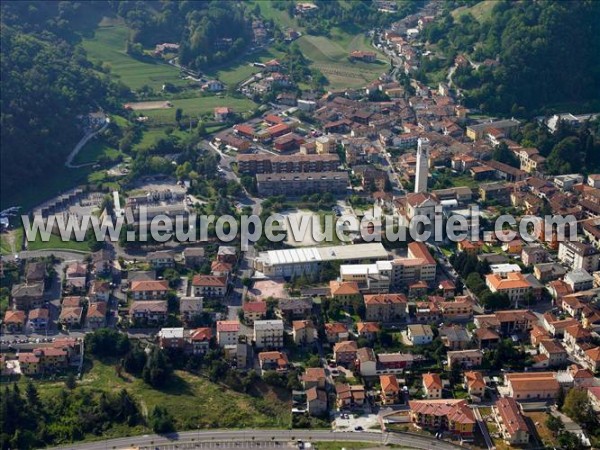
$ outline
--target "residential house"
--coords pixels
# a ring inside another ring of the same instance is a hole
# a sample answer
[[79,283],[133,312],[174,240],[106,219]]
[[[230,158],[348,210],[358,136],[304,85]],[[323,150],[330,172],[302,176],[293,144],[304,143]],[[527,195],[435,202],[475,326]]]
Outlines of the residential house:
[[230,345],[237,345],[240,328],[240,323],[236,320],[228,320],[224,321],[217,321],[216,330],[217,343],[222,347]]
[[433,340],[433,332],[431,326],[427,325],[417,324],[407,325],[407,337],[410,342],[414,345],[425,345],[431,343]]
[[60,313],[58,321],[60,325],[67,329],[75,328],[79,328],[82,324],[83,314],[83,307],[79,306],[63,306]]
[[203,313],[203,297],[191,297],[185,296],[180,298],[179,303],[179,307],[180,317],[184,324],[188,324],[192,322]]
[[224,296],[227,290],[227,279],[226,277],[210,275],[195,275],[192,280],[192,287],[195,297],[220,298]]
[[175,328],[163,328],[159,331],[158,336],[159,344],[161,349],[183,349],[185,344],[184,327],[177,327]]
[[463,375],[463,381],[469,395],[480,398],[484,397],[486,385],[482,373],[478,371],[465,371]]
[[564,278],[564,282],[569,286],[572,292],[584,291],[593,288],[594,278],[584,269],[574,269],[566,274]]
[[359,301],[361,298],[361,294],[359,288],[358,283],[353,281],[340,281],[334,280],[330,282],[330,296],[335,302],[344,306],[351,306],[355,301]]
[[293,321],[292,326],[293,335],[293,339],[295,344],[300,345],[313,344],[317,337],[317,331],[312,321],[310,320],[300,320],[296,321]]
[[481,365],[483,358],[483,352],[478,349],[472,349],[468,350],[447,351],[447,360],[448,368],[451,369],[456,365],[458,365],[463,368],[469,368],[479,366]]
[[104,301],[96,301],[98,302],[90,303],[89,305],[86,317],[87,321],[87,327],[91,329],[97,329],[106,326],[106,317],[108,309],[107,303]]
[[218,277],[223,277],[229,280],[231,274],[233,269],[233,264],[229,263],[222,262],[217,260],[211,263],[211,275]]
[[406,316],[406,311],[408,299],[404,294],[373,294],[364,296],[365,310],[366,310],[365,315],[367,321],[386,322],[392,322],[404,320]]
[[471,338],[468,333],[466,329],[462,326],[458,325],[451,325],[449,326],[444,326],[440,327],[439,332],[440,337],[445,347],[451,350],[462,350],[467,348],[471,343]]
[[320,367],[316,368],[306,368],[304,374],[300,376],[303,387],[307,390],[315,387],[320,389],[324,389],[326,385],[327,379],[324,368]]
[[554,372],[525,372],[517,373],[505,373],[505,383],[507,387],[507,396],[513,398],[518,401],[531,400],[554,400],[558,394],[559,388],[559,383]]
[[283,346],[284,324],[282,320],[258,320],[254,322],[254,331],[253,338],[256,348],[280,348]]
[[436,373],[426,373],[422,375],[422,381],[424,394],[425,398],[430,399],[438,399],[442,398],[442,394],[443,386],[440,376]]
[[221,262],[229,263],[235,265],[237,262],[237,251],[235,247],[222,245],[218,247],[217,256],[217,260]]
[[359,322],[356,324],[357,328],[357,332],[358,336],[363,338],[371,342],[375,339],[377,335],[380,331],[380,327],[378,323],[374,322]]
[[161,251],[151,252],[147,254],[146,258],[149,263],[153,269],[158,270],[168,268],[172,268],[175,266],[175,262],[174,253],[168,250]]
[[500,335],[495,329],[486,327],[474,329],[473,336],[474,340],[478,348],[483,349],[488,349],[495,348],[499,344],[502,339]]
[[139,324],[150,325],[157,325],[161,324],[166,320],[168,313],[167,300],[152,300],[150,301],[134,301],[131,305],[129,310],[130,322],[135,325]]
[[328,343],[336,343],[342,341],[347,340],[349,336],[348,328],[346,324],[337,322],[333,323],[325,323],[325,332]]
[[33,261],[27,264],[25,272],[25,277],[26,283],[44,283],[47,274],[46,267],[46,263],[41,261],[37,262]]
[[279,372],[284,372],[288,370],[289,363],[288,358],[286,354],[279,351],[268,351],[258,353],[259,364],[262,372],[273,370]]
[[568,364],[568,354],[562,344],[556,340],[547,339],[540,342],[538,347],[539,353],[534,359],[536,367],[549,367],[562,366]]
[[573,269],[584,269],[590,274],[598,269],[600,258],[600,251],[593,246],[592,245],[579,242],[567,241],[559,243],[558,259],[563,263]]
[[470,440],[473,436],[476,420],[473,412],[465,400],[455,399],[441,399],[437,400],[409,400],[411,422],[419,427],[431,430],[436,432],[441,429],[459,437],[464,440]]
[[195,355],[202,355],[207,353],[210,347],[210,342],[212,338],[212,332],[211,328],[205,327],[189,330],[187,337],[187,341],[191,348],[191,353]]
[[586,365],[589,370],[595,373],[600,370],[600,345],[586,350],[585,349],[584,354],[583,361]]
[[287,323],[291,323],[293,320],[309,318],[313,306],[312,299],[308,298],[289,298],[287,299],[280,299],[276,310],[276,314]]
[[257,320],[260,320],[266,318],[267,308],[267,303],[264,301],[245,301],[242,307],[245,322],[250,323],[250,324]]
[[130,291],[134,300],[156,300],[165,298],[169,290],[168,280],[141,280],[139,281],[132,281],[131,284]]
[[336,390],[336,401],[338,408],[343,409],[361,407],[365,404],[366,392],[364,386],[362,385],[336,384],[335,388]]
[[28,318],[28,323],[34,332],[40,332],[46,330],[49,324],[49,310],[46,308],[36,308],[29,311]]
[[42,306],[44,302],[44,285],[41,281],[29,284],[15,284],[11,291],[11,296],[14,308],[23,311],[27,311],[34,308],[38,308]]
[[31,353],[19,352],[18,357],[19,364],[21,372],[24,375],[30,376],[39,374],[41,372],[40,355],[36,355],[35,353]]
[[530,435],[529,429],[519,406],[515,399],[510,397],[497,399],[493,409],[495,419],[503,439],[506,443],[512,446],[517,445],[524,445],[528,444]]
[[548,258],[548,253],[543,247],[537,247],[529,246],[523,248],[521,252],[521,260],[525,266],[530,266],[545,263]]
[[188,247],[183,250],[184,265],[188,268],[196,269],[201,267],[204,263],[206,259],[205,256],[205,249],[202,247]]
[[349,366],[353,364],[356,358],[358,347],[356,341],[342,341],[335,344],[333,348],[333,354],[335,362],[338,364],[346,366]]
[[397,404],[400,400],[401,392],[397,379],[395,375],[380,375],[379,379],[381,387],[381,401],[383,405]]
[[89,292],[89,298],[90,302],[100,301],[107,302],[110,300],[111,288],[109,281],[99,280],[94,280],[91,284]]
[[327,393],[323,390],[316,387],[312,387],[306,391],[307,410],[310,416],[322,416],[327,412],[328,408],[328,398]]
[[21,332],[24,328],[26,319],[26,312],[19,310],[7,310],[4,317],[3,324],[5,329],[7,333],[17,333]]

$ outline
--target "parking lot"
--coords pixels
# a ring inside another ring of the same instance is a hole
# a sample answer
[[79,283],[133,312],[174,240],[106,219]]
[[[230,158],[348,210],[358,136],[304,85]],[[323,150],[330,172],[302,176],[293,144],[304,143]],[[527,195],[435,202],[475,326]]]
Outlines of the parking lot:
[[336,412],[334,422],[334,431],[343,432],[360,432],[364,431],[375,432],[381,432],[380,425],[377,414],[357,414],[344,411],[340,412]]

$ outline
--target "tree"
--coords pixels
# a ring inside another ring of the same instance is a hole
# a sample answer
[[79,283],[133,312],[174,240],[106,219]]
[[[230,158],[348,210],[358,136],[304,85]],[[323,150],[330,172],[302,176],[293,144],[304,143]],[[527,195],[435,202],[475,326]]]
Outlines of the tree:
[[586,390],[578,388],[571,388],[566,395],[563,407],[562,412],[568,416],[574,421],[586,429],[593,429],[598,425],[597,420],[588,396]]
[[545,422],[546,427],[552,432],[554,436],[558,436],[564,429],[564,425],[560,417],[552,416],[554,415],[549,414]]
[[510,150],[508,146],[505,142],[502,142],[494,148],[492,155],[492,159],[514,167],[519,168],[520,166],[519,162],[517,158],[514,153]]
[[160,434],[172,433],[175,429],[173,418],[167,411],[164,407],[156,406],[152,411],[150,415],[149,420],[150,425],[155,433]]
[[175,121],[178,123],[176,124],[180,124],[181,121],[183,116],[183,111],[181,108],[177,108],[175,112]]
[[155,388],[160,388],[165,385],[172,371],[172,367],[168,360],[168,359],[164,352],[160,349],[154,348],[148,357],[142,373],[143,378],[146,383]]
[[76,385],[76,381],[75,377],[73,373],[69,373],[65,381],[65,385],[67,389],[71,390],[75,389]]

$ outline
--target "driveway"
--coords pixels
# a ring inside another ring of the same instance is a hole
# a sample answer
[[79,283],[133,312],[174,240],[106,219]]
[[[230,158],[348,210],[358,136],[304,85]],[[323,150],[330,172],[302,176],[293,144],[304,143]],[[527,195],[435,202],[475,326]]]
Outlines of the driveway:
[[361,415],[350,413],[343,413],[348,415],[347,419],[341,417],[342,413],[340,412],[336,412],[334,418],[333,425],[334,431],[341,432],[356,432],[354,427],[362,427],[362,431],[375,432],[381,432],[380,424],[377,414],[361,414]]

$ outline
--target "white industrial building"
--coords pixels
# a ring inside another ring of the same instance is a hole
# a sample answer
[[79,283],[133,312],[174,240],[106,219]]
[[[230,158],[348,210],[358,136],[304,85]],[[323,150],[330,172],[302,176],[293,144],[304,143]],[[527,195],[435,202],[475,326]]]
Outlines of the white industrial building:
[[254,269],[266,276],[273,277],[289,277],[316,274],[320,269],[322,264],[331,261],[346,263],[383,260],[388,258],[388,253],[381,243],[362,243],[364,244],[345,245],[325,247],[314,247],[277,250],[272,250],[260,253],[254,261]]

